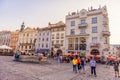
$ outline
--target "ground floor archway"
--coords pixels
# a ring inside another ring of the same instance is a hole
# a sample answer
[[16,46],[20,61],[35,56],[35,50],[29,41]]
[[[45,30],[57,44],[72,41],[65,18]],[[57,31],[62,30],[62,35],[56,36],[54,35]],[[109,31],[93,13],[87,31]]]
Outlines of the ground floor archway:
[[100,53],[98,49],[92,49],[90,53],[93,55],[99,55]]
[[57,52],[57,54],[61,55],[62,54],[62,50],[60,49],[58,49]]

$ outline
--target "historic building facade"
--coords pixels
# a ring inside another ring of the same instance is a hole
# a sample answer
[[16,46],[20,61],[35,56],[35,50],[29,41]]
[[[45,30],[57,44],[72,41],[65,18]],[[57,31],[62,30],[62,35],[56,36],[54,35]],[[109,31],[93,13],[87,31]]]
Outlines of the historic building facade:
[[35,46],[37,38],[37,31],[38,33],[37,29],[28,27],[26,28],[22,26],[24,26],[24,22],[21,26],[21,29],[19,35],[19,44],[18,42],[19,46],[19,50],[23,51],[27,51],[32,53],[35,52],[36,46]]
[[69,12],[67,16],[66,14],[66,30],[65,28],[66,36],[65,42],[66,44],[66,53],[69,52],[78,52],[80,53],[84,51],[86,53],[97,54],[101,54],[108,53],[109,51],[110,46],[110,42],[108,41],[110,41],[109,37],[110,37],[109,27],[109,23],[107,10],[106,6],[101,7],[101,6],[97,9],[93,9],[91,6],[91,9],[85,10],[87,9],[83,9],[79,12],[80,11],[70,13]]
[[38,29],[37,40],[36,45],[37,49],[36,47],[37,50],[35,50],[39,53],[44,53],[42,52],[46,53],[50,53],[51,45],[51,31],[49,27],[44,27],[46,28],[40,28]]
[[10,46],[11,33],[10,31],[1,31],[0,34],[0,45],[5,45]]
[[49,27],[51,28],[51,52],[55,53],[53,54],[58,53],[65,53],[65,25],[61,20],[60,22],[53,24],[49,23],[48,26]]
[[19,30],[15,30],[17,31],[11,32],[11,33],[10,46],[13,50],[17,50],[18,42],[19,34]]
[[120,44],[111,44],[110,46],[110,50],[108,54],[108,56],[111,55],[116,57],[120,57]]

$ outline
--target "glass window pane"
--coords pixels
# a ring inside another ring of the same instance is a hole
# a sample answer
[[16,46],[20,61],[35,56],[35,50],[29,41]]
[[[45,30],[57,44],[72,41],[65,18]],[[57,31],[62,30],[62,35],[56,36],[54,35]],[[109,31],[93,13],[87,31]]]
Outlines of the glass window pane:
[[97,23],[97,17],[93,18],[92,19],[92,24]]
[[71,21],[71,26],[75,26],[75,21]]

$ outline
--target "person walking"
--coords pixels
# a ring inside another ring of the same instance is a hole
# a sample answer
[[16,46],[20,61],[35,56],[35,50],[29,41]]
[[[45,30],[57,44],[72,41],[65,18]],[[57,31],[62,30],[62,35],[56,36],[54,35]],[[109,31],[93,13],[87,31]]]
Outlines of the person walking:
[[110,60],[107,59],[106,64],[106,68],[110,68]]
[[73,72],[77,73],[77,59],[74,57],[73,61],[72,59],[73,68]]
[[120,77],[119,74],[119,63],[120,62],[116,61],[115,60],[114,65],[115,77],[118,77],[116,76]]
[[81,69],[85,75],[85,58],[81,58]]
[[94,56],[90,61],[91,72],[92,76],[94,73],[95,77],[97,77],[96,72],[96,61],[94,60]]
[[79,56],[77,59],[77,63],[79,74],[81,70],[81,60]]

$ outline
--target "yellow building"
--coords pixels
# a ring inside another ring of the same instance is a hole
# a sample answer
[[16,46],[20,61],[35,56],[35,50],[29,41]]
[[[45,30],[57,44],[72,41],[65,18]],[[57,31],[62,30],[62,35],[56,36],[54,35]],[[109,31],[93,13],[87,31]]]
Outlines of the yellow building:
[[[37,38],[37,29],[28,27],[27,28],[23,29],[25,28],[21,29],[21,30],[19,34],[19,47],[18,45],[19,49],[19,50],[23,51],[27,51],[32,53],[35,52],[35,46]],[[23,25],[21,26],[24,26],[24,22]]]

